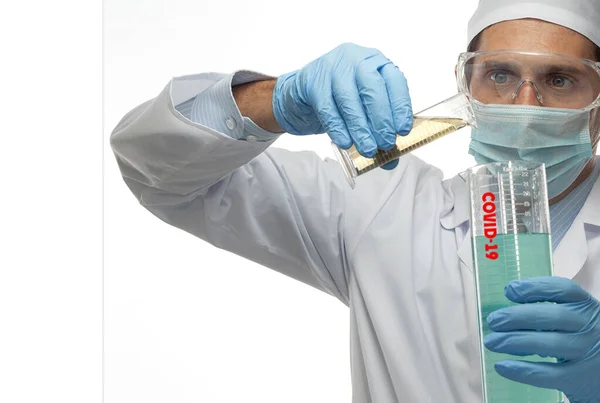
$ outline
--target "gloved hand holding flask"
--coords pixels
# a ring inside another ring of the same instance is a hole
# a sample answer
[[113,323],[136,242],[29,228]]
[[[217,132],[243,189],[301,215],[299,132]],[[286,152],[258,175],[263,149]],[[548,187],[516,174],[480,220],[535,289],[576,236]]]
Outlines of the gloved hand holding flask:
[[280,127],[289,133],[299,135],[327,132],[332,140],[336,156],[342,167],[350,186],[354,187],[356,177],[376,168],[393,169],[398,163],[399,157],[438,138],[475,123],[469,100],[462,92],[413,116],[411,102],[405,77],[395,65],[377,50],[350,44],[344,44],[299,70],[279,77],[273,92],[273,114]]
[[[373,157],[378,149],[389,150],[395,146],[396,135],[405,135],[411,131],[413,120],[412,106],[406,79],[401,71],[378,50],[347,43],[339,46],[325,55],[313,61],[301,69],[281,76],[277,80],[272,99],[274,116],[283,130],[291,134],[300,135],[327,133],[335,144],[341,148],[346,149],[355,145],[359,153],[367,157]],[[383,168],[392,169],[399,161],[392,161]]]

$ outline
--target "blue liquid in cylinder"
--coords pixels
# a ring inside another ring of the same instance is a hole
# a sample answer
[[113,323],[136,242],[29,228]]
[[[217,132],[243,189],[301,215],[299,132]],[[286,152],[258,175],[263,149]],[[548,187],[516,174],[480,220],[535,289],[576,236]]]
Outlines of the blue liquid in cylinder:
[[[507,299],[504,294],[504,288],[510,281],[525,278],[552,275],[551,248],[550,234],[530,233],[509,234],[498,234],[492,241],[484,236],[475,237],[478,276],[477,291],[479,296],[480,330],[482,339],[491,332],[487,325],[487,316],[495,310],[516,304]],[[484,383],[484,403],[558,403],[563,402],[562,393],[556,390],[539,388],[509,380],[499,375],[494,368],[494,364],[499,361],[508,359],[538,362],[557,362],[555,358],[543,358],[536,355],[523,357],[518,357],[505,354],[494,353],[482,346],[482,359]],[[493,251],[498,253],[496,260],[485,256]],[[495,249],[490,248],[497,245]]]

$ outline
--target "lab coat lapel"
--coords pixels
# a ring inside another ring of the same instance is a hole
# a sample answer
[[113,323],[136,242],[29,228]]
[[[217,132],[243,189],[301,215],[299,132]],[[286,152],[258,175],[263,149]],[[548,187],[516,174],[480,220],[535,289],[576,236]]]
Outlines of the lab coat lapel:
[[458,246],[457,253],[462,263],[462,265],[472,271],[472,259],[471,234],[469,226],[470,212],[470,202],[468,184],[458,175],[451,179],[449,190],[449,196],[452,201],[452,207],[447,213],[442,215],[440,221],[443,227],[449,230],[454,230],[456,234]]
[[588,256],[588,245],[584,223],[576,219],[557,247],[553,255],[554,267],[554,275],[571,279],[581,270]]
[[471,234],[471,229],[469,228],[460,244],[458,251],[458,255],[463,265],[471,271],[473,271],[472,265],[473,261],[472,251]]
[[554,252],[554,275],[573,279],[584,266],[589,254],[589,247],[588,240],[592,233],[600,230],[600,177],[593,187],[582,209]]

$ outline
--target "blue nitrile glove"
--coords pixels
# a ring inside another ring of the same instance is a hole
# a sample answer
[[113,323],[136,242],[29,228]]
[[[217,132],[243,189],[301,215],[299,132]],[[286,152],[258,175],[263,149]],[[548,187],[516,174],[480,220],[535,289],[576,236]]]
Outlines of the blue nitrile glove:
[[[485,346],[492,351],[519,356],[536,354],[543,357],[554,357],[559,359],[559,363],[535,363],[524,361],[506,360],[496,363],[495,368],[500,375],[511,380],[544,388],[561,390],[568,397],[571,403],[600,403],[600,302],[574,282],[568,279],[559,277],[536,277],[509,283],[505,290],[506,297],[514,302],[522,304],[500,309],[488,315],[489,329],[497,333],[490,333],[484,340]],[[553,302],[556,304],[536,304],[536,302]]]
[[[378,147],[387,151],[394,147],[397,134],[405,135],[410,132],[413,122],[412,107],[406,80],[402,72],[378,50],[347,43],[339,46],[325,55],[313,61],[301,69],[281,76],[277,80],[272,100],[275,119],[284,131],[296,135],[317,134],[327,132],[334,143],[341,148],[348,149],[354,144],[361,155],[369,158],[374,156]],[[398,164],[397,160],[384,165],[388,169],[392,169]]]

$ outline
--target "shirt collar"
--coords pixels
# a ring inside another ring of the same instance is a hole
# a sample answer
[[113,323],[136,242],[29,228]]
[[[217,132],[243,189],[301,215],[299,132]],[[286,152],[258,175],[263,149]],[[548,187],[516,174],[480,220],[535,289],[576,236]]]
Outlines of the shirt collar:
[[[600,227],[600,177],[597,177],[593,186],[580,213],[581,216],[584,223],[598,227]],[[596,163],[599,164],[600,162],[600,157]]]

